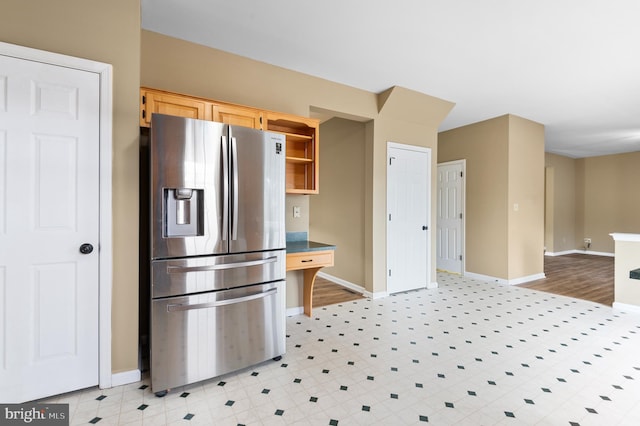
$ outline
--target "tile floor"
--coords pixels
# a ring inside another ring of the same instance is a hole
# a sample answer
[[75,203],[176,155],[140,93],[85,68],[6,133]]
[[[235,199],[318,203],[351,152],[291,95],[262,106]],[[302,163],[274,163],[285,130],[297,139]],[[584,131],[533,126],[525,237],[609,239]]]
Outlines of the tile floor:
[[602,305],[511,286],[504,286],[440,273],[438,289],[413,291],[377,300],[363,300],[316,309],[313,318],[298,316],[287,319],[287,353],[280,362],[270,361],[233,374],[172,390],[165,398],[155,398],[146,381],[106,390],[90,389],[47,400],[70,403],[71,424],[126,425],[198,424],[215,425],[499,425],[640,425],[640,314],[621,312]]

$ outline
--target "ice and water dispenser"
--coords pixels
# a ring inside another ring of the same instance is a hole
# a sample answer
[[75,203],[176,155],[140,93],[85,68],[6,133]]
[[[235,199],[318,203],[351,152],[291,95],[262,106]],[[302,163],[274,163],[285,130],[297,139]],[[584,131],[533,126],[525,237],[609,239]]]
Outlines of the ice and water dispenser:
[[165,222],[165,237],[177,237],[198,236],[203,235],[203,212],[204,202],[202,189],[184,188],[165,188],[164,192]]

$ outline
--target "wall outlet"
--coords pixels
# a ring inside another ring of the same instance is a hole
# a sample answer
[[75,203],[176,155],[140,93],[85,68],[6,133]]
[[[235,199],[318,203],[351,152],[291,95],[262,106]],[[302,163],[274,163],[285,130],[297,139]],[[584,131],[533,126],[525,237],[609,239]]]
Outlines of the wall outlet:
[[589,238],[584,238],[584,247],[585,249],[589,249],[591,245],[591,239]]

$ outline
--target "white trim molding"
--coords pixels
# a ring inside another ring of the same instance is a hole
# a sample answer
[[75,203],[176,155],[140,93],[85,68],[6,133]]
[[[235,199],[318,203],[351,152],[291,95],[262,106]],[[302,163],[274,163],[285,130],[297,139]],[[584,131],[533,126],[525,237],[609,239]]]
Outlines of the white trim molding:
[[287,308],[286,311],[286,316],[288,317],[300,315],[304,313],[304,307],[302,306],[298,306],[300,307]]
[[379,292],[374,293],[367,290],[361,286],[331,275],[327,274],[323,272],[319,272],[318,276],[322,277],[337,284],[359,293],[365,297],[374,300],[384,298],[390,295],[387,291]]
[[640,234],[628,233],[610,233],[609,235],[616,241],[636,242],[640,242]]
[[111,369],[112,347],[112,323],[112,276],[113,266],[112,243],[112,126],[113,119],[112,76],[112,65],[91,60],[0,42],[0,54],[26,60],[34,61],[98,74],[100,87],[100,112],[99,151],[100,158],[99,187],[99,239],[99,358],[99,388],[108,388],[113,386],[113,377]]
[[540,273],[509,280],[508,281],[508,285],[516,285],[538,280],[546,278],[546,276],[544,273]]
[[138,382],[141,380],[141,371],[138,369],[134,370],[118,373],[116,373],[111,376],[111,385],[114,387],[128,384]]
[[585,250],[574,249],[572,250],[568,250],[560,252],[545,252],[545,256],[550,256],[550,257],[566,255],[571,254],[582,254],[598,256],[615,257],[614,253],[605,252],[601,252]]
[[623,312],[634,313],[640,313],[640,306],[627,304],[618,302],[614,302],[612,306],[613,309],[618,310]]
[[464,276],[468,278],[477,279],[483,281],[501,284],[504,285],[516,285],[525,283],[537,280],[546,278],[546,275],[543,273],[535,274],[531,275],[508,280],[509,279],[504,279],[465,271]]
[[357,293],[365,295],[367,292],[364,287],[331,275],[321,271],[322,272],[318,272],[317,276],[323,278]]

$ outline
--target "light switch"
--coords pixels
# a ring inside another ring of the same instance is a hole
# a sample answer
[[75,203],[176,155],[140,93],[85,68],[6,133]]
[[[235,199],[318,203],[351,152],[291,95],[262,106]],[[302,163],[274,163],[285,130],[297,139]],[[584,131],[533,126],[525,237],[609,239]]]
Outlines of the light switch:
[[518,210],[519,212],[519,205],[518,203],[514,203],[513,206],[513,210],[517,212]]
[[296,218],[300,218],[301,216],[301,210],[299,206],[294,206],[293,209],[293,217]]

